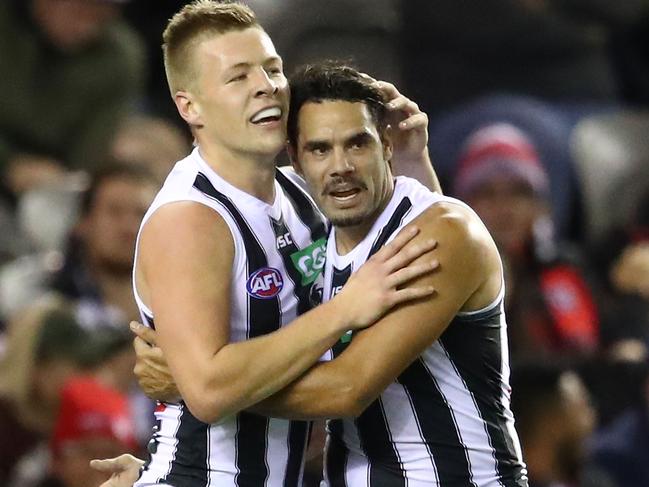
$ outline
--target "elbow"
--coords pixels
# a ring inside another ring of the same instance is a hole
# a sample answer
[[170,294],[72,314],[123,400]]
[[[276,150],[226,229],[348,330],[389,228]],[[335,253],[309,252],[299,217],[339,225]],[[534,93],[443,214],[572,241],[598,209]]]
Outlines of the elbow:
[[231,411],[231,407],[224,403],[223,398],[225,395],[205,387],[196,387],[183,393],[182,396],[185,404],[193,416],[198,420],[204,423],[211,424],[219,422],[229,415],[237,411]]
[[184,398],[184,402],[192,415],[201,422],[209,424],[216,423],[223,419],[226,415],[222,413],[222,410],[216,401],[212,401],[205,395],[201,396],[189,395]]
[[359,385],[351,384],[346,389],[337,394],[338,400],[334,410],[330,411],[329,417],[332,418],[353,417],[357,417],[361,415],[373,401],[376,397],[372,396],[367,389],[368,388]]

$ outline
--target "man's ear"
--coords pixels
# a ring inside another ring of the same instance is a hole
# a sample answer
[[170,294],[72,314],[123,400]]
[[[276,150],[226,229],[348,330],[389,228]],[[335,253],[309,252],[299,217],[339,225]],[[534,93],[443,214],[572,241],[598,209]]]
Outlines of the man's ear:
[[181,117],[191,126],[201,126],[202,122],[200,110],[200,106],[196,102],[191,94],[184,91],[177,91],[173,98],[178,111]]
[[303,172],[297,156],[297,150],[295,146],[289,142],[287,142],[287,152],[288,156],[293,168],[294,168],[295,172],[301,176],[303,176]]
[[381,138],[384,160],[390,162],[393,155],[393,146],[392,141],[388,132],[387,128],[382,130],[380,134],[380,140]]

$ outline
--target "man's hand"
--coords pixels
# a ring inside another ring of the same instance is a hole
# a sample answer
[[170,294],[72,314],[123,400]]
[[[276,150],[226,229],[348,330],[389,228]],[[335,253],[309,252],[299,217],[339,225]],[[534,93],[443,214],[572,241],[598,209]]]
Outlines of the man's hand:
[[427,145],[428,141],[428,117],[426,113],[422,112],[417,104],[399,92],[393,84],[382,81],[376,81],[376,85],[388,101],[386,105],[389,111],[388,121],[389,125],[389,136],[393,145],[393,159],[399,162],[421,161],[424,157],[429,164]]
[[426,113],[422,112],[417,104],[399,92],[393,84],[383,81],[377,81],[369,76],[365,75],[376,87],[387,101],[386,106],[388,110],[388,136],[392,143],[393,153],[391,162],[393,174],[406,176],[416,179],[432,191],[442,193],[440,184],[431,162],[428,149],[428,117]]
[[352,275],[336,298],[339,303],[345,300],[342,308],[353,323],[353,329],[365,328],[375,322],[396,305],[432,295],[436,290],[430,286],[401,288],[401,286],[414,279],[433,271],[439,267],[439,262],[432,257],[424,263],[409,265],[415,260],[435,248],[437,244],[435,240],[428,240],[422,243],[407,245],[420,231],[416,226],[408,226],[400,231],[392,241],[385,245],[368,260]]
[[156,400],[168,402],[174,402],[180,400],[180,395],[165,358],[162,351],[157,345],[157,339],[155,331],[147,327],[136,322],[131,322],[131,330],[137,335],[134,339],[133,344],[136,354],[136,364],[134,368],[134,372],[141,388],[148,397]]
[[93,469],[110,475],[110,478],[98,487],[131,487],[138,478],[140,469],[145,462],[129,454],[124,454],[115,458],[98,460],[91,460],[90,465]]

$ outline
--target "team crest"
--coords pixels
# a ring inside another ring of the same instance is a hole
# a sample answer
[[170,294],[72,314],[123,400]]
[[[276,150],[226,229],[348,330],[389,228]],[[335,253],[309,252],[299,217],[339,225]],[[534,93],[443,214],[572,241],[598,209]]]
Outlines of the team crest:
[[270,267],[264,267],[254,272],[248,279],[246,286],[247,291],[250,296],[261,299],[270,299],[278,295],[281,290],[282,290],[284,282],[281,274],[277,269]]

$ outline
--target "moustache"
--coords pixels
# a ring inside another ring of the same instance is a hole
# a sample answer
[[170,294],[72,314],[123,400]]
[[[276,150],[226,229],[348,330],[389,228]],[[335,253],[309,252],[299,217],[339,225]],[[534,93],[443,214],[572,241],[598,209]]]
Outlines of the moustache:
[[353,189],[359,189],[364,190],[368,188],[363,181],[359,179],[352,177],[346,178],[340,178],[333,180],[326,184],[322,192],[323,197],[324,196],[330,193],[335,192],[345,191]]

